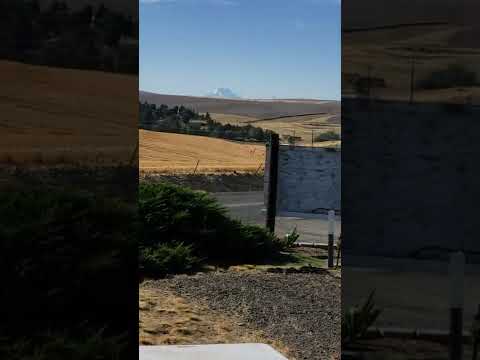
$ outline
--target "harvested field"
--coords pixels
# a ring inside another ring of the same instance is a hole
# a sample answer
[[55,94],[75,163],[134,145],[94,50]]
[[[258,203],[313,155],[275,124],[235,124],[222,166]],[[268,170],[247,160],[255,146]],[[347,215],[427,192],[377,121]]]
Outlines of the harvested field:
[[231,114],[210,113],[211,116],[214,120],[223,124],[229,124],[243,126],[256,121],[260,120],[261,119],[249,116],[243,116]]
[[[328,131],[333,131],[340,134],[340,114],[325,114],[281,117],[270,119],[259,119],[234,115],[213,113],[211,115],[214,120],[224,124],[245,125],[249,124],[264,129],[273,131],[279,134],[282,142],[285,142],[284,136],[294,136],[302,138],[295,143],[306,146],[311,146],[312,142],[312,137]],[[336,146],[340,144],[340,141],[327,141],[323,142],[314,142],[314,146]]]
[[147,288],[168,290],[192,303],[199,303],[229,318],[240,319],[247,328],[262,332],[266,337],[280,342],[288,348],[289,359],[340,359],[340,279],[326,272],[318,274],[273,274],[264,272],[246,271],[239,272],[228,271],[198,274],[194,276],[176,276],[172,278],[149,282]]
[[[478,21],[472,16],[479,11],[478,1],[465,1],[461,12],[452,11],[456,4],[453,0],[426,0],[421,2],[401,3],[393,3],[376,0],[349,5],[343,20],[344,30],[342,44],[342,96],[365,94],[365,89],[359,91],[362,86],[354,86],[355,80],[363,76],[364,84],[370,67],[372,77],[377,80],[370,92],[370,97],[379,100],[409,101],[411,81],[412,59],[414,59],[414,76],[416,82],[428,79],[434,72],[443,71],[453,64],[460,65],[467,70],[475,73],[477,80],[468,86],[462,86],[450,84],[431,89],[416,85],[414,96],[414,102],[439,102],[461,104],[465,103],[480,104],[480,89],[478,85],[480,52],[478,48],[478,37],[480,29],[477,25]],[[376,13],[383,13],[380,22]]]
[[92,163],[96,164],[126,162],[131,157],[136,145],[138,106],[133,101],[138,88],[137,77],[93,71],[51,68],[4,61],[0,61],[0,70],[7,85],[0,90],[0,110],[2,114],[0,125],[2,140],[0,147],[0,163],[18,164],[53,164]]
[[207,137],[140,130],[140,168],[141,172],[186,173],[193,173],[198,162],[197,172],[253,172],[262,170],[265,159],[265,145],[242,143]]

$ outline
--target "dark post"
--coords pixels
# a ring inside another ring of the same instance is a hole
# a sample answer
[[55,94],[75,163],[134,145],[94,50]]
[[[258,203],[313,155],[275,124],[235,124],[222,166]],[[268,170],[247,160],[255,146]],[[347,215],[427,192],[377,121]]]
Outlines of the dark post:
[[367,93],[368,99],[370,102],[371,92],[371,67],[369,64],[368,69],[367,86]]
[[465,256],[463,252],[456,252],[451,255],[449,270],[450,282],[450,331],[449,354],[449,360],[459,360],[463,359],[463,317],[464,295],[464,290]]
[[266,224],[266,228],[273,234],[275,230],[275,219],[276,215],[277,195],[278,171],[279,137],[277,133],[272,133],[270,139],[269,164],[269,174],[267,194],[267,203]]
[[410,82],[410,93],[409,104],[413,104],[414,99],[415,83],[415,60],[416,59],[412,58],[411,63]]
[[477,360],[478,352],[478,347],[480,340],[480,303],[478,306],[478,311],[474,318],[474,322],[472,328],[473,345],[473,349],[472,360]]

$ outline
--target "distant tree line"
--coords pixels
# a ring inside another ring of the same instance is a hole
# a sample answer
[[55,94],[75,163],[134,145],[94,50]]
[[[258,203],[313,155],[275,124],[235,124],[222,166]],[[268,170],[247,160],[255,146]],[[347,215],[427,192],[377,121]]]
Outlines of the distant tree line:
[[55,0],[45,7],[41,7],[38,0],[1,0],[0,5],[0,38],[2,46],[0,48],[0,58],[28,63],[60,67],[87,69],[136,74],[138,70],[138,21],[121,13],[107,8],[103,5],[97,6],[87,5],[77,10],[71,10],[65,2]]
[[271,134],[271,131],[249,125],[242,125],[222,124],[212,119],[209,113],[201,114],[191,109],[181,106],[169,107],[163,104],[159,106],[145,102],[139,102],[140,112],[139,127],[143,129],[203,135],[208,136],[233,140],[246,141],[244,140],[266,142]]

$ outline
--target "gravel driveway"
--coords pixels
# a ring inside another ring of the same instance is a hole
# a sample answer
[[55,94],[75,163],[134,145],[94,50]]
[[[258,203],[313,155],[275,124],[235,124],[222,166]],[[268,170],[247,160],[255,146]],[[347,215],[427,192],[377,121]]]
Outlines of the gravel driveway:
[[205,303],[213,310],[220,311],[226,314],[234,314],[244,320],[247,326],[263,331],[267,337],[281,341],[289,348],[290,355],[296,359],[338,359],[340,352],[340,328],[341,314],[340,279],[327,273],[321,274],[275,274],[260,272],[236,272],[231,271],[199,274],[194,276],[180,276],[151,283],[151,286],[168,287],[179,295],[191,301],[200,301]]

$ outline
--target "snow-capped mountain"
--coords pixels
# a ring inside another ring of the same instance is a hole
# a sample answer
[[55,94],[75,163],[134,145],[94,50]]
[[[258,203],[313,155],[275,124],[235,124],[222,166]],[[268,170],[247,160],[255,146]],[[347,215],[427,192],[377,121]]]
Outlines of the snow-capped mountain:
[[208,93],[206,96],[211,97],[228,98],[233,99],[237,99],[241,97],[239,96],[232,91],[231,89],[227,88],[218,88],[213,91]]

